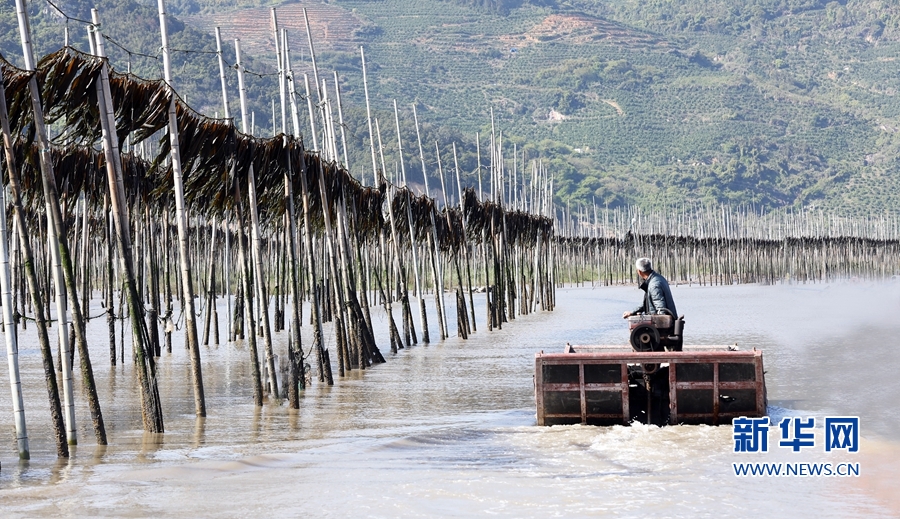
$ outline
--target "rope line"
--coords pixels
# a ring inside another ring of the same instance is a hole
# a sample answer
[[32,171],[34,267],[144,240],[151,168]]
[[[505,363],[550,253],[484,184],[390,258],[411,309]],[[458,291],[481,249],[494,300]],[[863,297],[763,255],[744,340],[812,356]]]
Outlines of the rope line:
[[[161,59],[162,47],[159,48],[156,55],[152,55],[142,52],[132,50],[128,48],[108,35],[101,32],[102,37],[127,54],[130,62],[132,57],[136,56],[154,60],[160,63]],[[71,20],[77,22],[96,28],[100,26],[92,22],[69,15],[58,6],[51,0],[46,0],[49,5],[65,18],[66,25]],[[194,54],[219,55],[219,51],[196,50],[176,48],[169,48],[168,52],[176,52],[186,54]],[[279,72],[269,73],[259,73],[244,68],[244,73],[261,78],[270,77],[279,75]],[[235,63],[228,66],[235,69],[239,66]]]
[[50,0],[46,2],[62,15],[66,20],[66,24],[70,20],[76,21],[88,25],[94,25],[93,22],[88,21],[74,17],[70,16],[66,13],[59,7]]

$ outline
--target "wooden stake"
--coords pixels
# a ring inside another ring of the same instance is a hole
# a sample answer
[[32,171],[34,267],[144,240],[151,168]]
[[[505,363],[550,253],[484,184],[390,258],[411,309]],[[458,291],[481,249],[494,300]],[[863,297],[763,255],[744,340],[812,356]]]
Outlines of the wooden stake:
[[[30,455],[18,358],[18,345],[16,325],[13,316],[13,298],[11,292],[7,231],[6,204],[4,189],[0,185],[0,291],[2,291],[2,307],[4,332],[7,354],[17,446],[20,460],[30,460]],[[6,103],[5,90],[2,80],[2,65],[0,65],[0,123],[2,127],[3,144],[10,178],[18,175],[14,170],[15,164]]]
[[189,232],[185,205],[176,106],[175,101],[176,97],[172,84],[169,56],[165,0],[158,0],[164,67],[164,78],[170,92],[170,99],[168,111],[171,167],[172,167],[176,212],[175,216],[179,242],[178,249],[181,275],[182,295],[184,299],[186,338],[191,360],[191,369],[195,401],[195,412],[198,417],[206,417],[206,410],[194,302],[194,292],[191,274],[191,264],[189,252]]

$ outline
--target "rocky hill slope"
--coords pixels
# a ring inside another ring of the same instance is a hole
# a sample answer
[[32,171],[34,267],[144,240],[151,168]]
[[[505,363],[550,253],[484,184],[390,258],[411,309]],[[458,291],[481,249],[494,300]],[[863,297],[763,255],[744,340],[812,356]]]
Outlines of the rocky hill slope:
[[[370,176],[359,45],[365,45],[372,100],[384,134],[389,171],[397,164],[392,100],[399,104],[406,165],[410,178],[421,178],[411,106],[415,104],[425,128],[426,167],[432,175],[437,166],[433,140],[440,142],[444,167],[452,160],[451,142],[458,141],[461,165],[472,182],[476,161],[475,132],[481,132],[482,161],[486,163],[491,106],[510,168],[515,144],[518,170],[540,156],[555,176],[559,201],[572,203],[674,205],[704,201],[772,207],[788,205],[827,207],[847,212],[895,211],[900,205],[898,162],[900,110],[895,83],[900,45],[900,6],[895,2],[796,0],[751,0],[738,4],[721,0],[576,0],[527,3],[510,0],[482,1],[399,0],[267,3],[255,0],[181,0],[170,4],[174,48],[214,51],[213,27],[221,26],[225,40],[242,39],[256,76],[248,83],[259,133],[272,134],[274,50],[269,7],[276,6],[280,24],[288,29],[296,70],[310,72],[302,7],[308,7],[321,72],[339,71],[349,133],[351,168]],[[106,32],[125,47],[153,56],[159,49],[155,1],[99,2]],[[191,104],[211,115],[221,107],[214,54],[176,54],[177,83]],[[65,19],[42,1],[32,2],[40,50],[60,46]],[[0,50],[7,56],[19,52],[13,12],[0,12]],[[130,64],[143,75],[160,75],[157,61],[132,55]],[[58,4],[72,16],[87,18],[87,2],[68,0]],[[73,42],[83,47],[83,26],[69,19]],[[128,65],[128,53],[117,52],[112,61],[119,70]],[[229,45],[225,58],[234,62]]]

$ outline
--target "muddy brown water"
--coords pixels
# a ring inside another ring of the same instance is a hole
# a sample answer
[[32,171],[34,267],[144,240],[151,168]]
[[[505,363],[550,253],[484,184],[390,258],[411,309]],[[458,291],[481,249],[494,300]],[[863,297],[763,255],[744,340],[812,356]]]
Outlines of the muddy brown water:
[[[796,453],[770,447],[769,454],[734,454],[731,426],[536,427],[532,392],[533,356],[536,351],[560,351],[565,344],[623,344],[628,337],[621,313],[641,300],[636,287],[560,288],[556,311],[522,317],[491,333],[483,328],[483,306],[477,309],[480,329],[467,342],[456,338],[406,349],[370,370],[356,371],[330,388],[315,384],[303,397],[300,412],[291,412],[284,403],[253,407],[247,348],[240,343],[202,348],[208,417],[200,422],[194,417],[189,360],[177,331],[172,354],[162,354],[159,370],[166,434],[153,436],[142,433],[132,355],[113,369],[109,365],[104,318],[90,324],[92,358],[110,443],[105,449],[95,445],[87,407],[76,373],[76,417],[80,443],[69,460],[57,460],[50,436],[46,391],[32,327],[20,336],[20,358],[32,460],[24,464],[17,461],[6,359],[0,360],[0,510],[2,517],[69,516],[266,517],[472,517],[606,517],[744,517],[757,513],[778,517],[897,517],[900,503],[893,490],[900,479],[900,416],[896,399],[900,391],[900,282],[888,280],[777,286],[673,287],[678,307],[686,316],[686,344],[731,344],[764,350],[770,416],[860,416],[863,442],[860,454],[823,453],[820,429],[816,450]],[[860,478],[737,478],[730,464],[745,461],[784,462],[860,462]],[[386,342],[383,313],[373,309],[377,339]],[[279,333],[275,350],[284,353],[287,335]]]

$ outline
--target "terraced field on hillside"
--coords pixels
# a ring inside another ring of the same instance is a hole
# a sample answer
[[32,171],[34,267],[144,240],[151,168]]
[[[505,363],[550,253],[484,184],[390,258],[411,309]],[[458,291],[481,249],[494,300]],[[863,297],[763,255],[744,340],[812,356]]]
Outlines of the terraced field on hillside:
[[[341,7],[318,2],[305,2],[303,3],[288,3],[277,7],[277,17],[279,26],[288,30],[299,57],[306,48],[306,30],[303,9],[307,9],[313,40],[320,50],[335,50],[352,51],[362,41],[356,33],[366,23],[351,12]],[[256,7],[252,8],[183,17],[184,21],[210,34],[214,34],[214,27],[220,27],[223,34],[241,40],[242,46],[248,53],[262,56],[269,55],[274,56],[275,49],[270,7]]]

